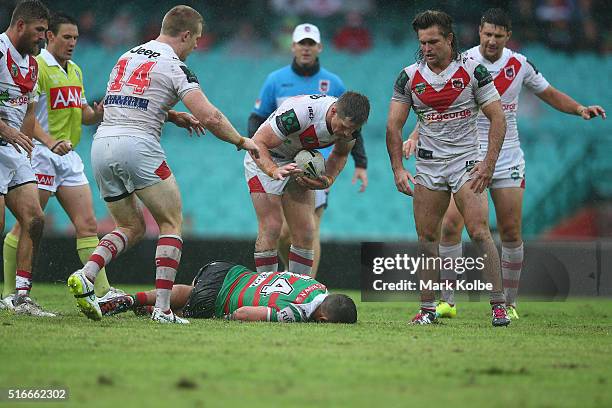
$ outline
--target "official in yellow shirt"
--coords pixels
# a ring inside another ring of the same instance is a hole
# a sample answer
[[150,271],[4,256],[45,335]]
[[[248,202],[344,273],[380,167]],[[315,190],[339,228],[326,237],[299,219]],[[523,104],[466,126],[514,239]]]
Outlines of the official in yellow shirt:
[[[88,103],[85,96],[82,71],[71,59],[78,40],[78,29],[76,21],[70,16],[63,14],[57,14],[51,17],[46,35],[47,47],[43,49],[37,59],[39,70],[38,92],[39,96],[36,112],[37,120],[40,126],[36,125],[35,135],[43,131],[51,136],[37,139],[45,139],[50,143],[42,144],[37,141],[32,156],[32,165],[37,178],[41,205],[44,209],[50,197],[54,194],[70,218],[76,230],[76,247],[80,260],[85,264],[98,244],[97,225],[93,209],[91,190],[84,172],[84,166],[80,157],[74,149],[80,141],[82,124],[89,125],[101,122],[103,115],[103,106],[94,103],[93,109]],[[21,226],[17,223],[6,236],[4,242],[4,277],[5,283],[3,297],[10,296],[6,291],[14,287],[16,268],[16,250]],[[109,283],[103,270],[94,283],[97,297],[112,296],[115,291],[109,291]]]

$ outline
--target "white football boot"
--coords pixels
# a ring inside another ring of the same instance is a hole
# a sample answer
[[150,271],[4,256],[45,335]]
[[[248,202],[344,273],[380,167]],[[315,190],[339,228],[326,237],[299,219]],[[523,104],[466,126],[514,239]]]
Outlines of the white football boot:
[[85,275],[82,270],[78,270],[69,276],[67,283],[70,291],[76,299],[77,305],[83,314],[84,313],[89,319],[96,320],[101,320],[102,314],[97,298],[94,291],[94,285]]
[[183,318],[176,316],[172,310],[169,314],[164,313],[160,308],[154,308],[151,316],[151,320],[161,323],[168,324],[166,323],[173,324],[189,324],[189,321]]
[[13,309],[16,314],[25,314],[40,317],[56,317],[56,314],[46,311],[39,305],[28,296],[24,295],[16,295],[13,301],[14,309]]

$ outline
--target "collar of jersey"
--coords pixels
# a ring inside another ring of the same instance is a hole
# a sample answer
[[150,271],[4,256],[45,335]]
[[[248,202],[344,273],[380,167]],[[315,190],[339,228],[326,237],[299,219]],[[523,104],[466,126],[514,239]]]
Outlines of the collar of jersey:
[[311,67],[299,66],[294,58],[292,63],[291,66],[292,69],[297,75],[302,76],[312,76],[316,75],[319,71],[320,69],[320,65],[318,57],[316,61]]
[[180,59],[177,55],[172,47],[168,44],[154,39],[155,40],[151,40],[147,43],[143,44],[143,46],[144,46],[149,43],[155,43],[157,46],[165,48],[169,53],[171,53],[172,58],[174,58],[180,61]]
[[497,61],[493,62],[490,61],[483,56],[480,51],[480,46],[475,46],[473,55],[474,55],[478,58],[474,58],[477,62],[488,65],[494,67],[499,67],[504,66],[509,58],[509,54],[511,53],[511,50],[507,48],[503,49],[502,55]]
[[[40,54],[40,56],[45,62],[48,66],[57,66],[61,68],[61,66],[59,63],[51,53],[46,49],[41,49],[39,56]],[[71,63],[70,59],[68,62]]]
[[8,45],[11,52],[11,56],[20,67],[24,66],[29,65],[28,58],[28,54],[24,57],[17,51],[15,47],[6,33],[7,32],[5,32],[0,35],[2,38]]

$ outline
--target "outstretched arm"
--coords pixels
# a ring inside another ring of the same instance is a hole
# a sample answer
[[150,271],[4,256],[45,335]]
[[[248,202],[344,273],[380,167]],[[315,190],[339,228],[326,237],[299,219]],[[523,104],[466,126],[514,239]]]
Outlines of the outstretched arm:
[[210,130],[216,137],[231,144],[234,144],[237,148],[246,150],[254,156],[259,156],[259,149],[255,143],[250,139],[242,137],[236,130],[229,121],[206,97],[200,89],[196,89],[189,92],[183,97],[182,101],[189,110],[195,117],[205,128]]
[[535,95],[554,108],[562,112],[580,116],[584,119],[587,120],[599,116],[606,120],[606,112],[600,105],[585,106],[581,105],[568,95],[558,90],[551,86],[549,86],[543,91]]
[[228,316],[228,320],[253,321],[269,321],[272,313],[272,309],[268,307],[264,306],[243,306],[238,309]]

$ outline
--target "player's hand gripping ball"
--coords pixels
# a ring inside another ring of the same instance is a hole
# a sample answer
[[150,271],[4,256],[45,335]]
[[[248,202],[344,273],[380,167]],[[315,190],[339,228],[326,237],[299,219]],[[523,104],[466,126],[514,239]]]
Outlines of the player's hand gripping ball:
[[325,161],[322,155],[319,151],[315,150],[310,150],[306,149],[298,152],[294,159],[295,162],[298,168],[302,170],[304,176],[313,179],[317,179],[324,174],[325,170]]

